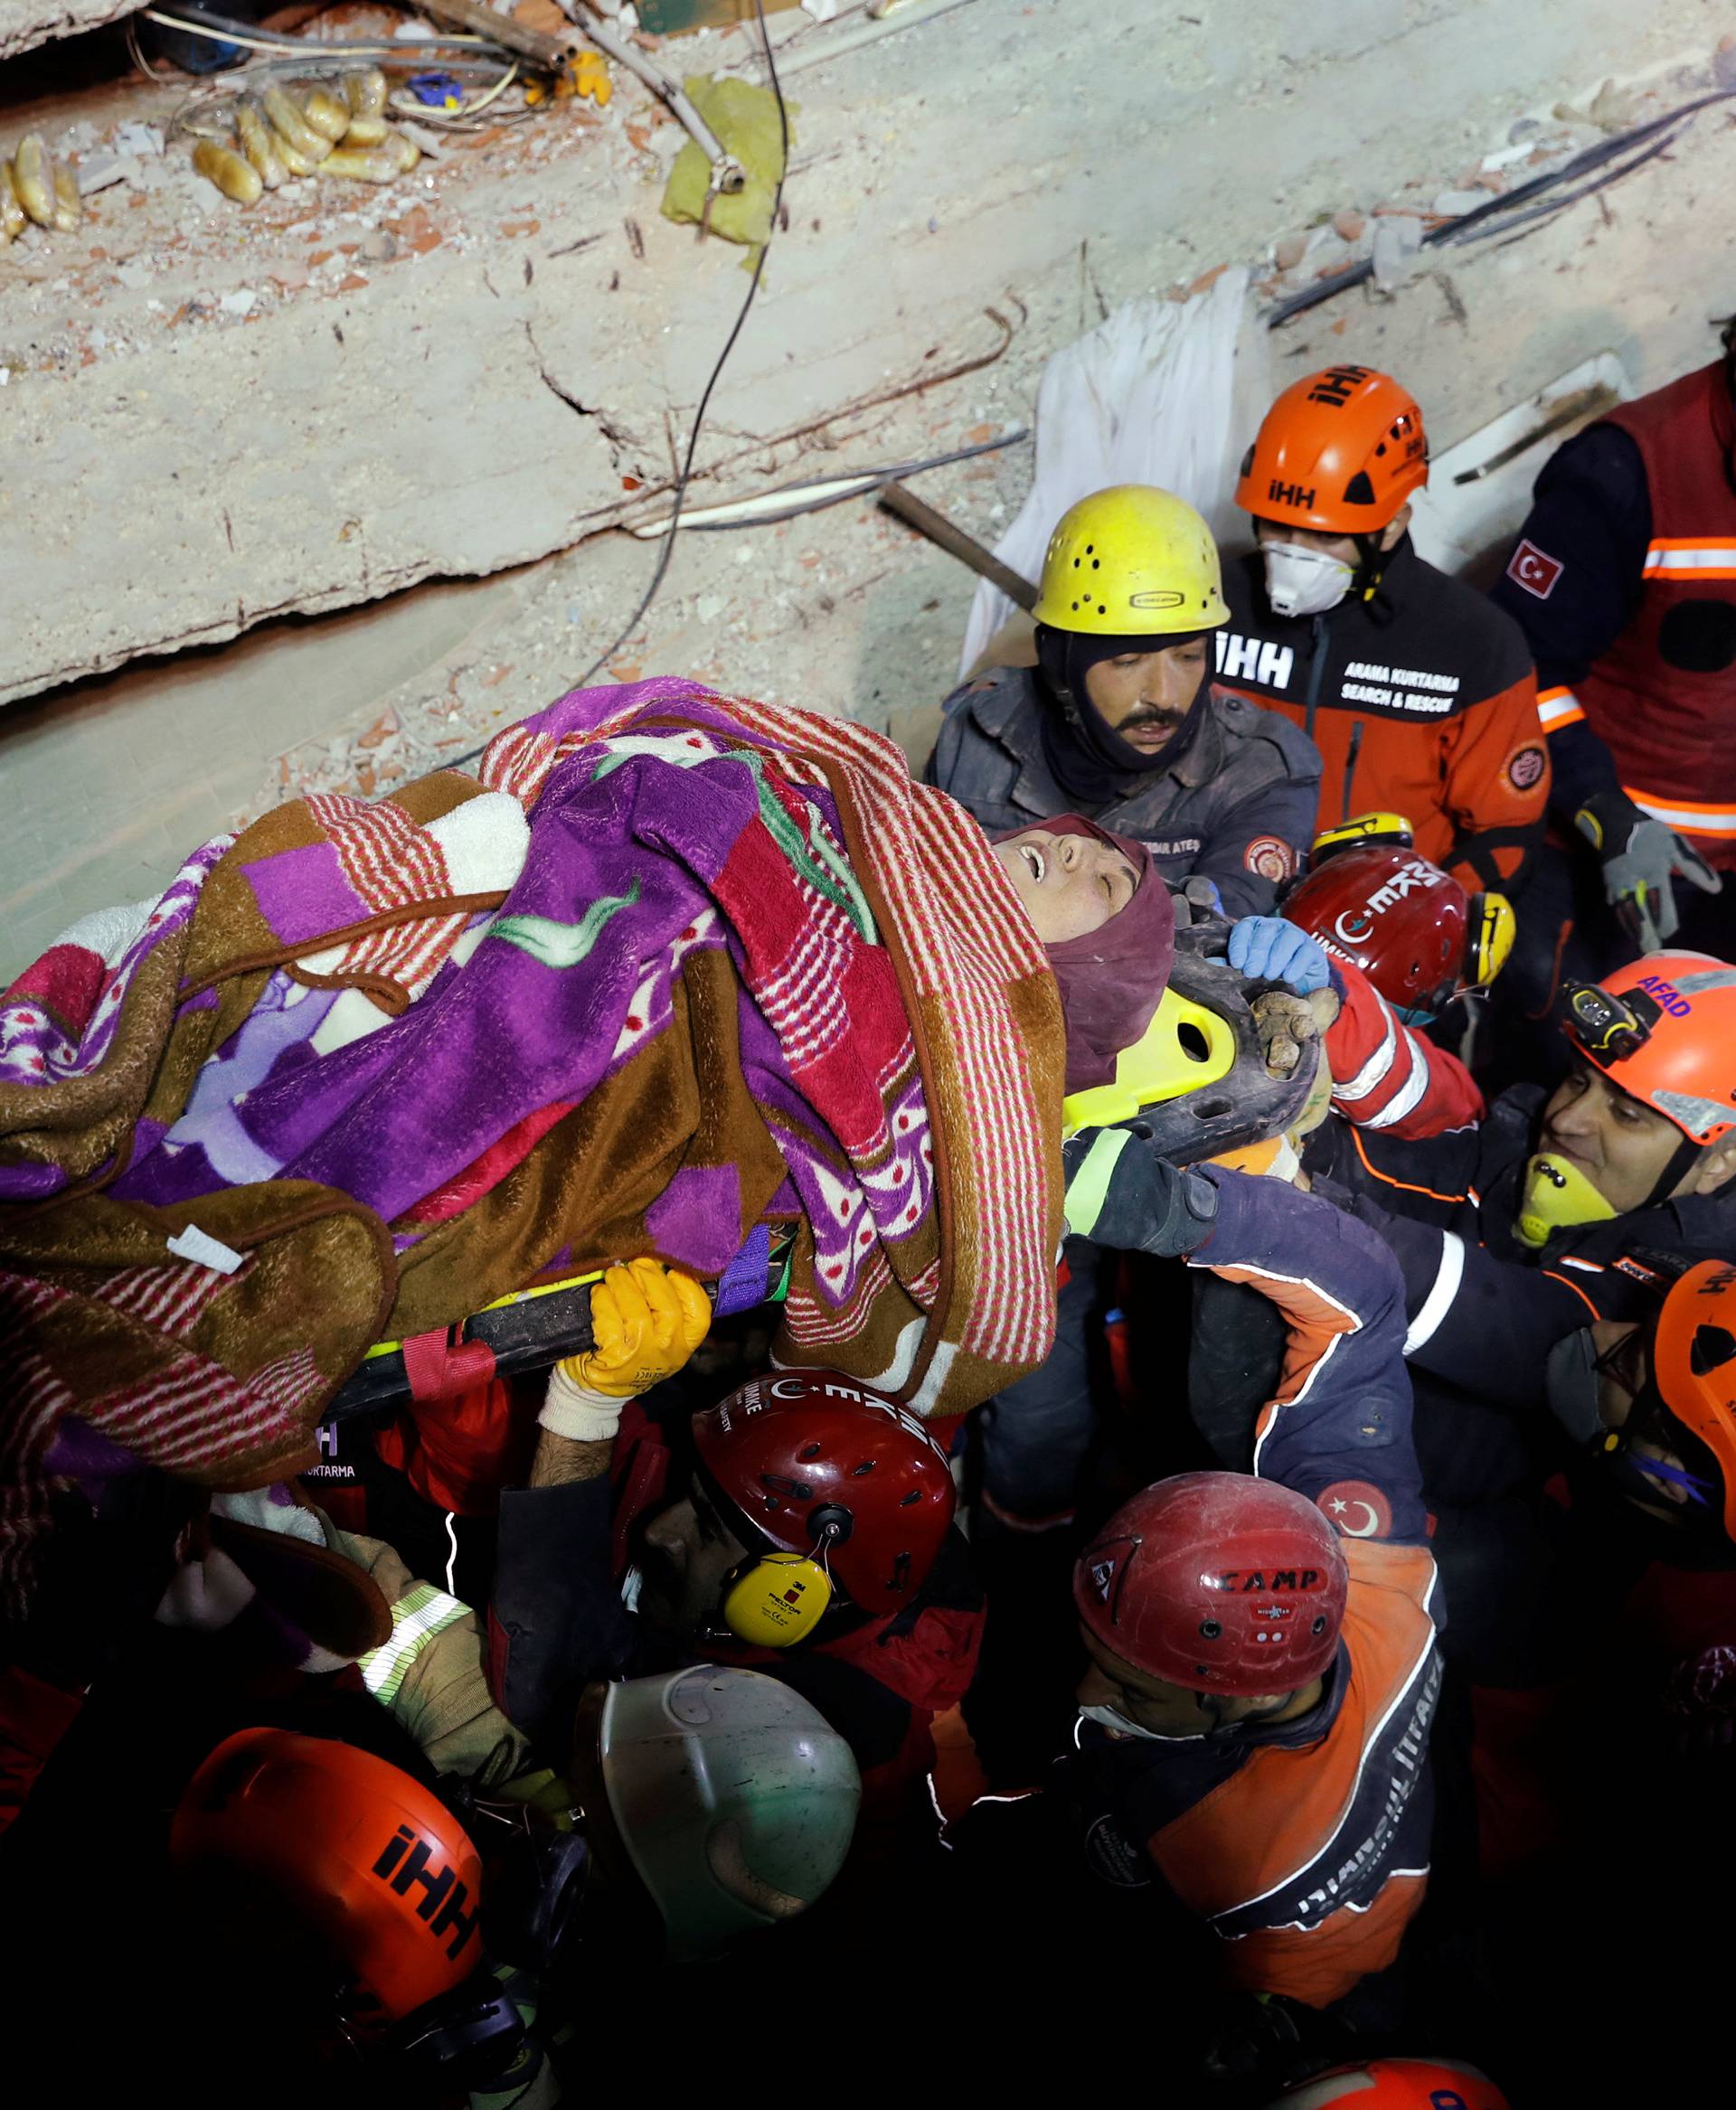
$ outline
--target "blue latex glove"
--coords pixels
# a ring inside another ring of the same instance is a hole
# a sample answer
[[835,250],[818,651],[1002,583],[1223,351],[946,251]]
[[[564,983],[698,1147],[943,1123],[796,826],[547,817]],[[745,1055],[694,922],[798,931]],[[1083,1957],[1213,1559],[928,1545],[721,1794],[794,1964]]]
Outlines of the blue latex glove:
[[1226,953],[1231,966],[1248,979],[1283,982],[1301,995],[1330,985],[1330,969],[1326,954],[1316,939],[1282,918],[1251,917],[1239,919],[1231,929]]

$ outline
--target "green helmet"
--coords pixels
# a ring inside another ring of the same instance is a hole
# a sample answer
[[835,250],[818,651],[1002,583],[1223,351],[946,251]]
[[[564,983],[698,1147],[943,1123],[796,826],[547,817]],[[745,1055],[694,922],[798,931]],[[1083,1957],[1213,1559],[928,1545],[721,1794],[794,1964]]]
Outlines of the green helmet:
[[806,1700],[773,1678],[746,1669],[703,1665],[589,1689],[580,1710],[574,1767],[607,1858],[632,1870],[661,1917],[671,1959],[708,1955],[736,1935],[791,1918],[815,1903],[836,1876],[850,1845],[861,1798],[860,1776],[850,1748]]

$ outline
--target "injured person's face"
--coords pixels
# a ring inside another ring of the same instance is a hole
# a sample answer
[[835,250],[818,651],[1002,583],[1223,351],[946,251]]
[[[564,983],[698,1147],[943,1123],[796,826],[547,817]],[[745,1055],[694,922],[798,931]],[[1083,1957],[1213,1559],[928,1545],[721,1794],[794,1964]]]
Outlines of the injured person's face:
[[1054,945],[1094,932],[1132,900],[1139,883],[1139,874],[1127,856],[1094,836],[1053,833],[1039,825],[995,843],[993,852],[1008,872],[1042,943]]
[[659,1512],[645,1527],[637,1561],[642,1578],[637,1608],[641,1617],[665,1634],[703,1640],[721,1625],[721,1602],[730,1575],[747,1557],[748,1550],[729,1530],[696,1481],[684,1496]]

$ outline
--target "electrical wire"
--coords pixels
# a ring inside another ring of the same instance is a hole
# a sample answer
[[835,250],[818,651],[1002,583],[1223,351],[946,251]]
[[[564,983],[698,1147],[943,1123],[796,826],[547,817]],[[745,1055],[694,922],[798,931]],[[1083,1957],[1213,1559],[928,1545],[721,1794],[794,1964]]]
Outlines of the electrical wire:
[[[1736,89],[1715,89],[1650,120],[1588,146],[1554,170],[1548,171],[1454,219],[1429,230],[1422,238],[1423,247],[1450,246],[1508,235],[1514,230],[1545,218],[1600,190],[1667,150],[1702,109],[1736,97]],[[1279,302],[1265,317],[1272,329],[1373,277],[1373,260],[1367,259]],[[1514,211],[1554,188],[1590,175],[1596,178],[1560,199],[1552,199],[1524,212]],[[1649,142],[1656,143],[1613,170],[1608,165]]]
[[[1018,445],[1031,437],[1029,428],[1021,428],[1005,436],[939,455],[852,472],[841,471],[824,478],[807,477],[782,485],[745,501],[727,502],[687,515],[685,532],[717,532],[778,524],[869,495],[891,479],[901,479]],[[628,529],[637,538],[647,540],[674,532],[674,522],[666,516]]]
[[[752,0],[769,83],[777,104],[781,138],[780,166],[769,212],[767,240],[759,250],[746,293],[732,325],[714,362],[696,407],[680,473],[674,490],[669,531],[663,538],[652,576],[635,610],[620,632],[572,684],[582,689],[634,635],[660,590],[675,547],[680,516],[692,476],[697,446],[711,398],[744,326],[758,293],[778,221],[788,161],[790,139],[788,116],[761,0]],[[486,739],[446,767],[462,767],[482,754],[489,743]]]
[[281,35],[245,24],[228,24],[227,18],[202,10],[202,18],[166,8],[144,7],[129,22],[144,19],[198,38],[261,52],[300,57],[313,61],[328,53],[336,61],[365,56],[398,61],[408,65],[420,65],[425,57],[449,50],[468,53],[501,49],[488,38],[458,34],[414,40],[326,41]]

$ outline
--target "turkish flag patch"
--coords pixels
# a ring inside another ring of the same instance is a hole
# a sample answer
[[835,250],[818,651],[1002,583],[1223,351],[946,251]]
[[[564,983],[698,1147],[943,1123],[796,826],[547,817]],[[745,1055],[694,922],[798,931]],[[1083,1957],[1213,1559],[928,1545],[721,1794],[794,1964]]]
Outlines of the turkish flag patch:
[[1516,546],[1505,573],[1515,584],[1540,599],[1548,599],[1564,568],[1561,561],[1549,556],[1526,538]]
[[1384,1538],[1391,1534],[1392,1524],[1391,1505],[1385,1494],[1373,1484],[1358,1479],[1334,1483],[1316,1498],[1317,1506],[1329,1517],[1343,1536],[1353,1538]]

